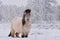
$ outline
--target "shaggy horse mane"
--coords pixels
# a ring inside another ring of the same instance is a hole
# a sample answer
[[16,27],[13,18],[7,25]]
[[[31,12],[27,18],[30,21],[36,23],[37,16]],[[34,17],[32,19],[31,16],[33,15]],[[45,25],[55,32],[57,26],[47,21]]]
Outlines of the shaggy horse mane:
[[23,26],[26,22],[25,21],[25,15],[23,15],[22,24]]

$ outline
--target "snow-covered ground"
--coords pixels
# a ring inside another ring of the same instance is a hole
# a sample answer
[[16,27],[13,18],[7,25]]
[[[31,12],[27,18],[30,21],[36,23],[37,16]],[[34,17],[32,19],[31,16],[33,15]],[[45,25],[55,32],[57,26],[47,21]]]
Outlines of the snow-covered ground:
[[[8,35],[10,31],[10,23],[1,23],[0,26],[0,40],[60,40],[60,30],[59,26],[58,28],[59,24],[37,24],[39,25],[35,24],[32,24],[32,28],[28,38],[14,38],[8,37]],[[58,27],[53,27],[56,26]]]

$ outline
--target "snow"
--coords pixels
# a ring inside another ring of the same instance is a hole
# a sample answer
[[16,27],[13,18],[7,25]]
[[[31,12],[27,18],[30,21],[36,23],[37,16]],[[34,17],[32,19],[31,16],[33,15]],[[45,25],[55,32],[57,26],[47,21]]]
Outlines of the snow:
[[[16,37],[15,38],[12,38],[12,37],[8,37],[8,35],[10,31],[10,23],[0,23],[0,40],[60,40],[60,29],[56,28],[53,29],[49,27],[47,30],[46,28],[41,28],[41,25],[43,27],[43,24],[40,24],[40,26],[39,26],[39,24],[32,24],[32,28],[31,31],[30,30],[29,37],[28,38],[16,38]],[[46,24],[44,24],[45,26],[48,26]],[[52,25],[53,25],[53,24]],[[56,24],[55,24],[56,25]],[[49,25],[48,25],[49,26]],[[40,27],[40,28],[39,28]]]

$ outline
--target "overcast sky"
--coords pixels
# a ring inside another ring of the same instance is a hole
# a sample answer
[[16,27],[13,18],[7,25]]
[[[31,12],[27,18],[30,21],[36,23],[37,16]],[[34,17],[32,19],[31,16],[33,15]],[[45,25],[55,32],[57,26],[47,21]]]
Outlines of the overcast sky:
[[[13,5],[22,6],[26,6],[27,4],[27,0],[0,0],[2,1],[4,5]],[[60,0],[56,0],[58,3],[60,6]]]
[[23,6],[27,5],[27,0],[0,0],[2,1],[4,5],[12,5]]

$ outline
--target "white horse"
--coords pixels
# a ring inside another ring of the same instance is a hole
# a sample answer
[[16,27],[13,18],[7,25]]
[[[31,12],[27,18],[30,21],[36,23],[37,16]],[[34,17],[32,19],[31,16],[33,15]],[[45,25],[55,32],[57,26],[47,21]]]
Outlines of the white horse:
[[31,14],[31,10],[30,9],[26,9],[24,12],[23,17],[15,17],[11,22],[11,30],[9,35],[7,36],[11,37],[9,36],[14,37],[15,34],[17,38],[18,36],[19,38],[19,35],[20,33],[22,38],[27,37],[28,37],[29,31],[30,33],[31,25],[31,21],[30,23],[31,16],[30,12]]

